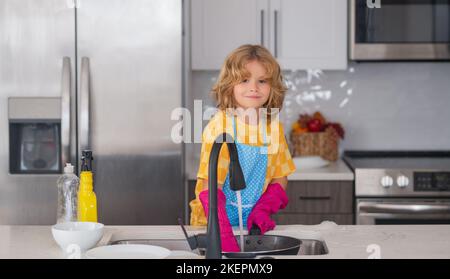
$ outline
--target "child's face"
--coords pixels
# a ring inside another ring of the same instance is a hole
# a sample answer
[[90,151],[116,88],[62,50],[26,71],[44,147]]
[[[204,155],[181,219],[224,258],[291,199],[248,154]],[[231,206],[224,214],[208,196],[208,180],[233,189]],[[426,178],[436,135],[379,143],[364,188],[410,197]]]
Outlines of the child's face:
[[239,107],[246,109],[251,108],[257,109],[262,107],[267,101],[269,97],[271,88],[270,85],[266,79],[267,72],[263,65],[257,60],[253,60],[245,65],[246,70],[250,73],[250,77],[246,78],[236,85],[234,87],[234,92],[233,90],[234,97]]

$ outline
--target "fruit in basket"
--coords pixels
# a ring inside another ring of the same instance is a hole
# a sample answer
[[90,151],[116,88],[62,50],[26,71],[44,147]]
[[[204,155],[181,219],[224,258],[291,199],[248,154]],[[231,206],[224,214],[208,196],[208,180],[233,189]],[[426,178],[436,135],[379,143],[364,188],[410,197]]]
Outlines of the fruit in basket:
[[307,114],[300,114],[299,118],[297,122],[299,123],[300,127],[304,128],[308,128],[307,127],[308,122],[313,118]]
[[321,123],[327,123],[327,122],[324,116],[318,111],[316,111],[313,115],[313,119],[317,119],[321,121]]
[[319,156],[330,161],[336,161],[338,157],[338,152],[339,140],[344,138],[344,129],[338,122],[328,122],[324,116],[320,112],[316,111],[313,115],[305,114],[300,114],[298,119],[292,126],[290,138],[292,144],[293,156]]
[[295,134],[299,134],[303,133],[308,132],[308,129],[306,128],[301,127],[298,121],[296,123],[295,121],[293,125],[292,126],[292,132]]
[[324,129],[323,128],[322,120],[313,118],[307,123],[307,127],[309,132],[320,132]]
[[326,118],[317,110],[313,115],[305,114],[300,114],[298,120],[292,124],[292,133],[297,135],[302,133],[309,132],[313,132],[313,133],[325,131],[327,128],[331,127],[337,134],[340,138],[344,139],[345,133],[343,127],[339,123],[333,122],[327,122]]
[[345,132],[342,126],[338,123],[332,123],[330,122],[325,125],[324,129],[326,129],[330,127],[334,129],[339,136],[340,138],[344,139],[345,133]]

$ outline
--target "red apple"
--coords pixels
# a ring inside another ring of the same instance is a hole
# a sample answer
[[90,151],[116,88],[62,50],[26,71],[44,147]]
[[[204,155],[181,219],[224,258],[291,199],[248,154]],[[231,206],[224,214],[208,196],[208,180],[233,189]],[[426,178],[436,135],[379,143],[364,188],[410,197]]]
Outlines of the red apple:
[[311,132],[318,132],[322,131],[323,126],[321,121],[318,119],[311,119],[307,124],[308,130]]

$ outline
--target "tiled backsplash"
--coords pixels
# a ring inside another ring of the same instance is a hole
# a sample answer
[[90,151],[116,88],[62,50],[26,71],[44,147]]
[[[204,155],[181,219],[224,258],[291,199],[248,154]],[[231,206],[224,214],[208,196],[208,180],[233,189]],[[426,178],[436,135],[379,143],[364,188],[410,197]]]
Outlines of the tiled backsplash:
[[[304,112],[311,113],[319,109],[328,120],[335,122],[340,122],[346,131],[346,136],[341,145],[341,149],[383,150],[429,150],[450,149],[450,63],[444,62],[433,63],[429,62],[387,63],[373,62],[371,63],[350,63],[347,71],[307,71],[285,72],[284,77],[289,88],[282,111],[281,118],[285,127],[285,133],[289,132],[291,124],[296,120],[299,114]],[[218,71],[197,71],[192,73],[192,94],[194,98],[203,100],[204,107],[215,105],[210,97],[209,92],[218,75]],[[194,154],[198,153],[200,145],[196,143]]]

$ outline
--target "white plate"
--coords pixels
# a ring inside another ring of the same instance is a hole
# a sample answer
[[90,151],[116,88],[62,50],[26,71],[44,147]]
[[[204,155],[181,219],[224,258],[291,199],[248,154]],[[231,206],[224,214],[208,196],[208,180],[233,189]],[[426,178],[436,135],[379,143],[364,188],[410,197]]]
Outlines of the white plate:
[[311,169],[324,167],[330,164],[330,161],[326,160],[325,160],[319,156],[301,156],[299,157],[294,157],[293,160],[297,170]]
[[149,245],[127,244],[123,244],[119,245],[111,245],[98,247],[90,250],[86,252],[86,257],[90,259],[162,259],[167,257],[172,253],[168,249],[158,246]]

